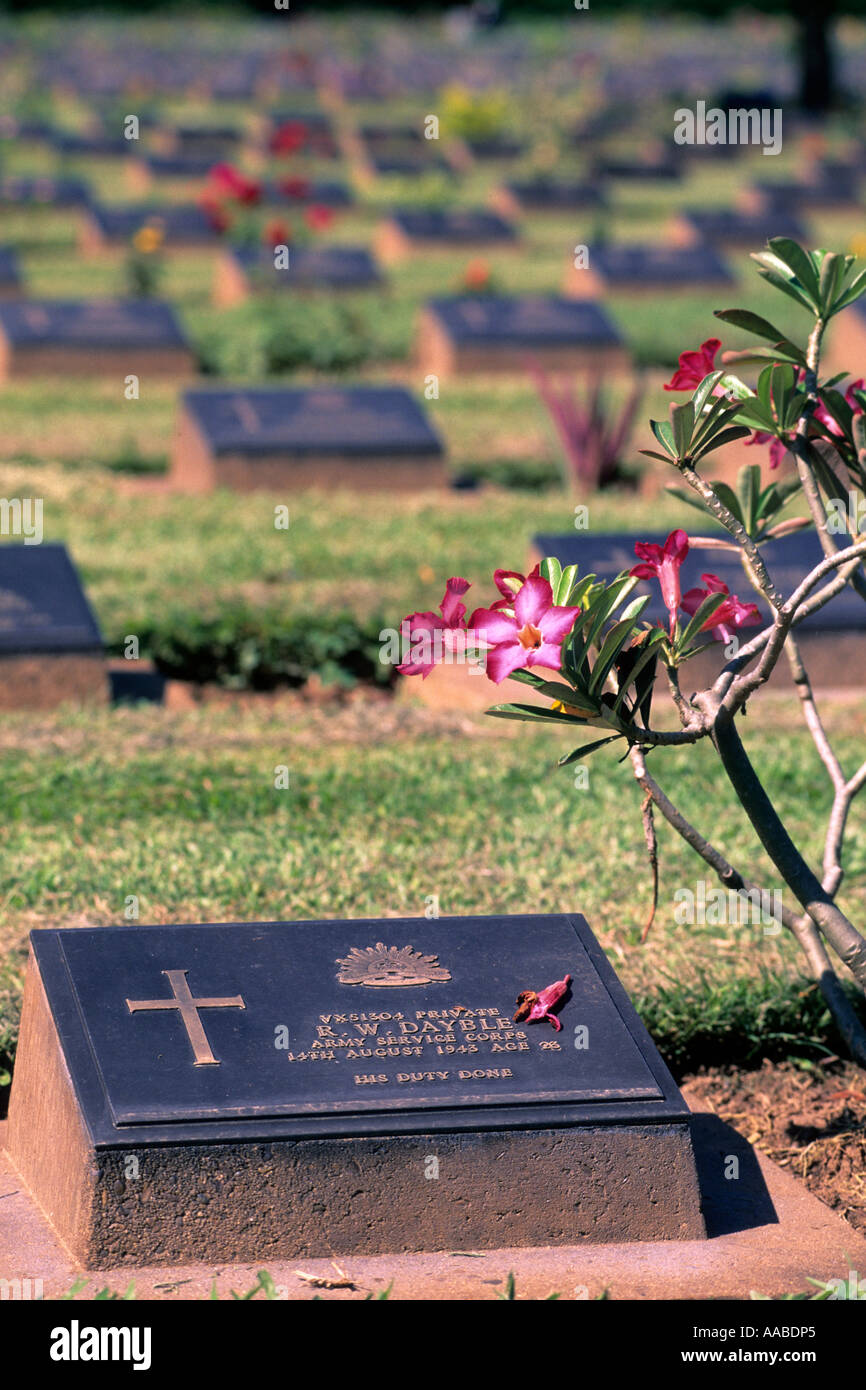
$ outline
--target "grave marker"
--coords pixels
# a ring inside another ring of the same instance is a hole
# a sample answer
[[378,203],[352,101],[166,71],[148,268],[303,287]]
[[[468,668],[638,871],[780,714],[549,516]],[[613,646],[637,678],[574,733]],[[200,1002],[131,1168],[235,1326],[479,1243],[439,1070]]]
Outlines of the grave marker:
[[624,370],[628,364],[627,351],[619,331],[598,303],[550,296],[499,297],[495,296],[461,296],[429,300],[419,319],[416,341],[417,358],[423,372],[446,376],[452,373],[483,372],[525,372],[532,362],[548,368],[601,371]]
[[370,386],[349,387],[325,386],[306,388],[244,388],[188,391],[183,396],[172,464],[172,480],[180,490],[207,491],[220,485],[242,491],[261,489],[278,490],[342,486],[367,490],[425,489],[445,483],[444,448],[420,406],[409,392],[400,387]]
[[26,300],[0,304],[0,381],[44,375],[114,376],[121,380],[128,374],[174,378],[192,376],[196,361],[170,305],[155,301],[45,301]]
[[[700,1239],[705,1236],[686,1105],[583,917],[574,915],[120,927],[33,931],[7,1144],[18,1171],[84,1267],[214,1260],[644,1240]],[[512,1017],[519,994],[568,981],[554,1017],[530,1024]]]
[[637,293],[656,294],[660,292],[695,292],[731,287],[735,282],[734,276],[718,252],[709,245],[675,248],[650,244],[619,245],[606,244],[590,248],[587,267],[578,269],[571,260],[567,270],[564,285],[565,292],[580,297],[592,297],[625,290],[632,296]]
[[477,209],[402,209],[393,212],[380,226],[376,239],[376,250],[384,261],[392,263],[402,260],[414,252],[425,253],[440,250],[471,249],[480,250],[520,249],[514,226],[495,213]]
[[328,289],[336,291],[375,288],[383,283],[382,274],[374,258],[365,247],[325,245],[288,248],[288,266],[277,268],[273,249],[262,247],[227,247],[217,262],[213,302],[225,306],[245,301],[251,294],[271,294],[275,292]]
[[[54,708],[67,700],[76,703],[106,703],[108,696],[108,683],[101,635],[73,564],[64,545],[43,543],[0,544],[0,709],[42,710]],[[15,534],[34,534],[33,500],[17,499],[21,510],[21,525]],[[16,502],[9,500],[8,505],[13,510]],[[19,515],[10,509],[10,517]]]

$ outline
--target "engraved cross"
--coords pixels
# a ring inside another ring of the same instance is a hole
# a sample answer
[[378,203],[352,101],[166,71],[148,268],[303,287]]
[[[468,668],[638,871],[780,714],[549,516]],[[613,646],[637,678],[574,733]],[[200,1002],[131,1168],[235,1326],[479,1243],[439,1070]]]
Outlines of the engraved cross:
[[130,1012],[164,1010],[178,1010],[194,1052],[194,1065],[220,1064],[219,1059],[214,1057],[198,1013],[200,1008],[222,1008],[229,1007],[245,1009],[245,1003],[240,995],[228,998],[193,998],[187,979],[187,970],[165,970],[161,972],[168,978],[174,998],[140,1001],[125,1000]]

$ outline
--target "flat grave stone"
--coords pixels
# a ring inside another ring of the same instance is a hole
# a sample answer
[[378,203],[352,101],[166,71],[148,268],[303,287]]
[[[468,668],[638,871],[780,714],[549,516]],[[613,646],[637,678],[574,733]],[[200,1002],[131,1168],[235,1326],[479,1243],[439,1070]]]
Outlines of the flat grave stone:
[[464,142],[472,158],[479,163],[491,161],[517,159],[525,153],[526,145],[518,139],[506,136],[493,136],[486,138],[465,137]]
[[610,158],[602,158],[596,161],[594,167],[595,176],[599,178],[626,181],[674,182],[680,180],[683,172],[680,160],[668,151],[660,154],[636,159]]
[[21,206],[30,208],[39,206],[54,207],[74,207],[86,205],[90,200],[89,185],[82,179],[70,177],[61,177],[5,175],[0,178],[0,206]]
[[140,194],[149,193],[154,187],[187,188],[197,190],[206,182],[215,164],[219,162],[213,154],[194,152],[170,154],[139,153],[130,158],[125,165],[126,181],[131,190]]
[[267,121],[270,145],[275,153],[279,153],[282,135],[288,132],[291,143],[297,147],[291,151],[302,157],[329,160],[339,159],[341,152],[331,118],[324,113],[289,110],[271,114]]
[[14,248],[6,246],[0,246],[0,299],[19,298],[23,292],[22,282],[17,253]]
[[182,491],[208,491],[219,485],[241,491],[342,486],[366,490],[425,489],[445,483],[444,447],[414,396],[402,387],[364,385],[354,387],[266,388],[187,391],[183,397],[172,462],[172,483]]
[[[72,561],[63,544],[29,542],[0,544],[0,709],[52,709],[66,701],[78,703],[106,703],[108,689],[102,637]],[[33,500],[17,499],[21,510],[13,513],[22,535],[36,537],[39,520],[33,511]]]
[[181,124],[161,126],[154,136],[154,146],[160,151],[180,156],[207,157],[215,161],[235,151],[242,141],[244,135],[236,126],[198,125]]
[[602,371],[623,370],[629,365],[625,343],[613,322],[597,303],[553,296],[456,296],[431,299],[420,315],[416,337],[417,358],[424,372],[445,376],[453,373],[525,372],[530,361],[549,368]]
[[739,192],[738,201],[744,210],[752,212],[791,214],[807,217],[815,210],[841,210],[860,211],[862,207],[859,178],[853,175],[847,178],[756,181]]
[[58,134],[58,130],[51,122],[41,120],[17,118],[9,113],[0,117],[0,139],[15,140],[22,143],[47,144],[53,144]]
[[364,161],[367,172],[375,176],[415,178],[424,174],[435,173],[450,175],[454,172],[452,164],[442,155],[437,152],[421,148],[417,152],[413,149],[391,151],[387,150],[371,152]]
[[222,236],[204,210],[196,204],[120,205],[107,205],[93,203],[81,213],[79,220],[79,249],[86,254],[95,254],[111,246],[128,247],[137,232],[147,225],[157,225],[163,234],[166,249],[183,248],[209,249],[220,243]]
[[[8,1149],[20,1175],[83,1267],[277,1257],[705,1238],[686,1105],[583,916],[568,915],[81,928],[34,931],[9,1117]],[[553,1015],[529,1022],[517,996],[564,984]]]
[[674,215],[669,224],[670,239],[680,245],[695,245],[708,244],[722,250],[758,250],[764,247],[771,236],[784,236],[802,243],[808,241],[808,233],[802,221],[792,213],[745,212],[730,208],[717,209],[685,209]]
[[288,247],[288,265],[277,267],[273,251],[263,247],[228,247],[217,262],[214,290],[214,303],[226,306],[245,301],[251,294],[327,289],[332,291],[376,288],[385,282],[375,258],[366,247],[331,245]]
[[[861,685],[866,679],[866,605],[848,586],[832,602],[797,626],[798,638],[813,684],[826,686]],[[554,555],[564,565],[577,563],[580,575],[592,573],[607,581],[639,564],[634,547],[638,540],[663,545],[667,534],[584,533],[540,534],[534,538],[531,551],[532,562]],[[771,576],[786,597],[824,557],[817,534],[806,530],[763,543],[761,550]],[[739,556],[731,552],[692,545],[681,569],[681,592],[704,585],[700,575],[706,572],[718,575],[744,602],[755,602],[767,624],[772,618],[764,597],[755,595],[745,578]],[[696,688],[701,673],[716,675],[724,663],[722,644],[714,643],[709,652],[690,661],[683,672],[692,689]],[[658,584],[641,580],[634,594],[649,594],[650,599],[641,620],[667,625],[667,612],[662,602]],[[773,673],[773,683],[790,679],[786,662],[782,661]],[[741,630],[746,640],[760,630],[758,626]],[[706,476],[714,476],[710,466]]]
[[499,214],[481,209],[399,209],[392,212],[379,227],[376,238],[376,250],[383,260],[392,263],[402,260],[413,253],[467,248],[497,250],[519,248],[516,228]]
[[589,247],[588,266],[578,269],[571,260],[567,270],[564,287],[565,291],[578,297],[599,296],[619,290],[628,291],[630,295],[645,292],[651,295],[660,292],[696,292],[733,286],[735,278],[720,254],[710,245],[675,247],[652,244],[605,244]]
[[124,158],[135,153],[136,145],[134,141],[128,141],[123,137],[62,131],[57,133],[54,144],[59,156],[101,159],[110,158]]
[[343,208],[353,205],[354,196],[350,188],[344,183],[337,181],[312,180],[295,176],[287,176],[264,183],[262,198],[264,206],[286,207],[318,205],[333,208]]
[[0,380],[64,373],[79,376],[146,375],[164,377],[188,377],[193,374],[196,361],[170,305],[156,301],[110,301],[25,300],[0,304]]
[[603,187],[600,182],[569,182],[558,180],[536,178],[524,181],[509,181],[491,195],[491,205],[507,217],[516,217],[524,214],[541,215],[560,215],[573,212],[595,212],[603,209],[608,205]]

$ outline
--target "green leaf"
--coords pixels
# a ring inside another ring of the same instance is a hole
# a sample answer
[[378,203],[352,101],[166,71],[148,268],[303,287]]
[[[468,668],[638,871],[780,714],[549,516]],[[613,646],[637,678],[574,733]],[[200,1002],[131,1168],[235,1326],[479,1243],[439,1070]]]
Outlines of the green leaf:
[[773,258],[764,253],[753,253],[751,258],[759,262],[758,273],[772,285],[793,299],[803,307],[814,313],[814,307],[805,293],[775,267]]
[[[624,617],[611,628],[600,650],[598,658],[593,668],[590,683],[590,694],[599,700],[603,690],[605,682],[617,656],[634,631],[636,624],[635,617]],[[640,597],[641,611],[649,601],[649,595]]]
[[562,570],[560,561],[553,556],[543,558],[539,567],[539,572],[542,577],[548,580],[554,592],[561,578]]
[[693,461],[697,461],[707,454],[712,452],[726,444],[740,438],[744,438],[751,433],[750,429],[744,426],[731,426],[712,438],[709,442],[704,445],[692,455]]
[[638,451],[642,455],[662,462],[669,465],[672,461],[671,455],[667,454],[663,454],[650,450],[642,449]]
[[830,317],[832,306],[838,294],[846,268],[845,259],[837,253],[830,252],[824,257],[821,267],[819,279],[819,300],[824,318]]
[[515,703],[506,703],[492,707],[484,712],[493,717],[513,719],[529,722],[552,722],[585,725],[591,718],[599,718],[599,711],[595,710],[585,718],[569,715],[559,711],[545,710],[539,707]]
[[819,278],[814,265],[807,252],[794,240],[784,237],[771,237],[768,242],[772,252],[793,274],[817,307],[821,301]]
[[705,623],[722,604],[728,595],[716,593],[711,593],[700,605],[686,627],[678,644],[680,651],[683,651],[701,630]]
[[654,436],[671,459],[677,459],[677,451],[672,428],[669,423],[651,420],[650,425]]
[[671,424],[678,458],[685,457],[689,452],[689,447],[695,423],[695,415],[691,400],[679,406],[673,406],[671,410]]
[[509,679],[531,686],[535,690],[551,699],[570,704],[581,704],[581,692],[560,682],[546,679],[528,670],[524,669],[511,673]]
[[758,501],[760,495],[761,471],[760,465],[747,465],[740,469],[737,476],[736,489],[741,506],[741,515],[744,526],[750,537],[754,534]]
[[739,498],[727,483],[721,481],[714,483],[714,491],[725,506],[741,524],[744,524],[744,519]]
[[717,384],[725,374],[725,370],[716,370],[707,375],[695,390],[692,399],[696,422]]
[[[617,697],[612,708],[614,713],[618,714],[629,690],[634,686],[640,701],[641,690],[638,686],[639,678],[646,667],[651,663],[656,661],[658,654],[656,649],[660,642],[664,640],[665,635],[661,629],[657,629],[646,637],[639,650],[640,654],[628,672],[618,692]],[[654,670],[651,677],[654,678]]]
[[832,306],[828,316],[832,316],[858,299],[866,290],[866,268],[857,274],[851,283],[836,300]]
[[558,585],[553,586],[554,604],[558,606],[564,606],[569,604],[572,589],[575,585],[578,573],[578,564],[573,564],[568,566],[563,570]]
[[558,766],[564,767],[576,761],[581,760],[606,745],[624,736],[618,734],[604,737],[574,750],[569,754],[558,760]]
[[796,360],[805,362],[805,354],[769,321],[747,309],[715,310],[714,316],[727,323],[760,337],[768,339],[775,348],[784,350]]

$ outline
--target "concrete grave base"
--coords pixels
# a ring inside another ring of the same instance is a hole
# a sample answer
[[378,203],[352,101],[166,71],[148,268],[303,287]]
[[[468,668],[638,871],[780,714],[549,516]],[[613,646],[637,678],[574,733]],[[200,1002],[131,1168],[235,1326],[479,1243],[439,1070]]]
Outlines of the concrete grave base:
[[31,954],[8,1129],[9,1155],[71,1252],[86,1265],[117,1266],[196,1259],[251,1261],[292,1257],[326,1257],[333,1248],[349,1254],[596,1242],[701,1239],[705,1233],[688,1121],[630,1123],[343,1138],[173,1144],[137,1149],[133,1126],[120,1147],[95,1147],[84,1124],[35,960]]
[[132,374],[144,377],[186,381],[193,379],[197,370],[195,357],[190,350],[183,348],[148,348],[139,344],[125,348],[110,347],[86,348],[58,345],[25,347],[11,343],[0,332],[0,382],[41,377],[123,377]]
[[[866,1240],[808,1191],[799,1180],[750,1147],[743,1137],[712,1114],[694,1114],[692,1126],[708,1239],[546,1246],[507,1246],[481,1251],[467,1245],[436,1253],[346,1255],[323,1222],[322,1237],[331,1244],[326,1257],[313,1258],[296,1251],[286,1258],[259,1257],[244,1263],[215,1262],[199,1251],[185,1263],[117,1266],[77,1260],[70,1253],[28,1191],[4,1149],[7,1126],[0,1124],[0,1277],[12,1285],[10,1296],[58,1298],[84,1273],[89,1280],[84,1299],[106,1285],[121,1293],[132,1279],[138,1300],[198,1300],[207,1298],[214,1283],[221,1298],[251,1289],[263,1266],[271,1275],[284,1299],[361,1299],[390,1285],[396,1300],[493,1300],[513,1272],[518,1299],[543,1299],[556,1292],[564,1299],[593,1299],[604,1293],[616,1300],[688,1299],[747,1299],[752,1290],[770,1296],[808,1290],[807,1277],[848,1279],[850,1271],[866,1269]],[[353,1284],[350,1289],[323,1290],[298,1277],[298,1272],[323,1280],[340,1280],[334,1260]]]
[[104,705],[108,703],[109,688],[105,658],[101,653],[41,653],[0,655],[0,710],[44,710],[53,709],[64,703]]

